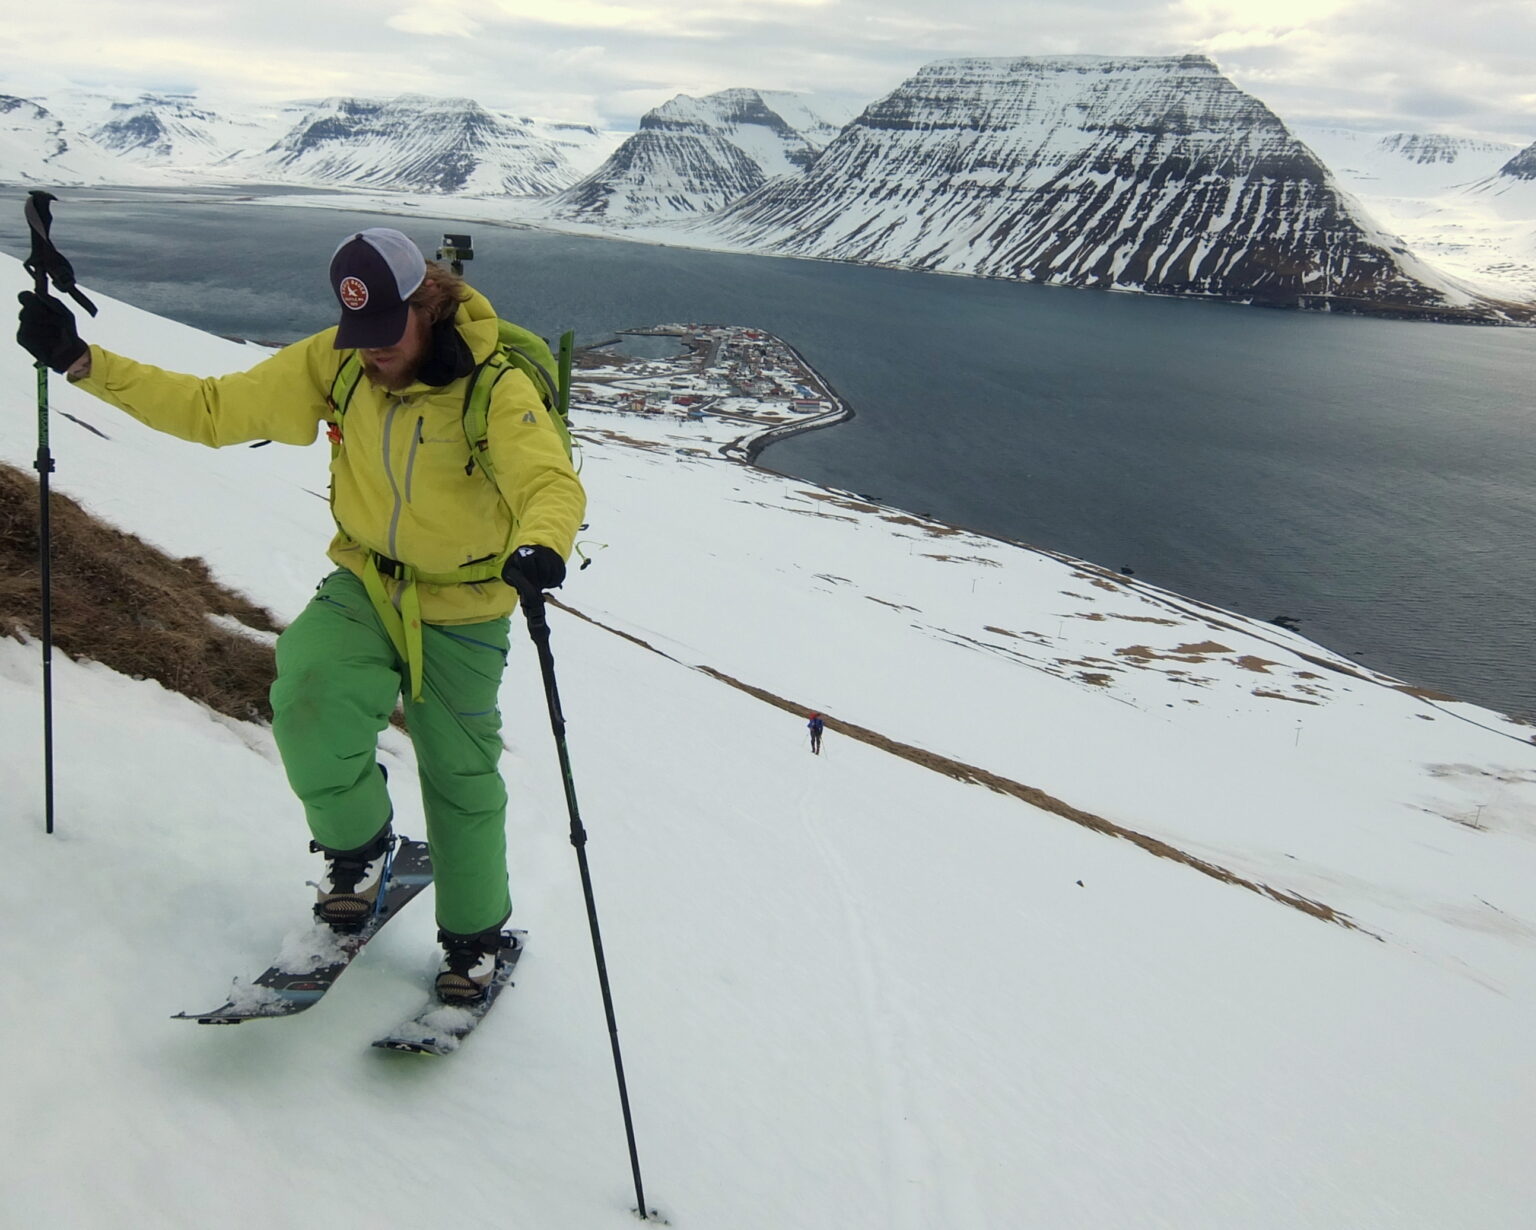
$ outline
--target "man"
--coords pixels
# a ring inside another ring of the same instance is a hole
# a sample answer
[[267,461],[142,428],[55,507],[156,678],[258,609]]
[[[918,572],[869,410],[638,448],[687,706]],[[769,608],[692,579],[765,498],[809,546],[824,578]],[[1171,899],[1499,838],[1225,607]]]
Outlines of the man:
[[[508,887],[498,694],[519,587],[536,591],[560,586],[586,500],[556,428],[527,376],[511,368],[492,387],[484,451],[492,464],[478,464],[462,420],[469,380],[497,345],[497,317],[484,297],[424,257],[407,235],[375,227],[349,236],[333,254],[329,278],[341,308],[341,324],[285,348],[246,371],[208,379],[151,368],[81,341],[69,310],[56,299],[24,292],[18,341],[39,361],[153,428],[215,448],[260,439],[310,445],[325,422],[333,444],[332,509],[338,527],[327,554],[338,566],[278,642],[273,731],[291,785],[304,807],[315,850],[327,860],[314,912],[332,927],[356,929],[372,915],[393,836],[391,803],[375,746],[401,694],[416,751],[434,873],[439,939],[446,951],[436,991],[448,1003],[477,1000],[490,982],[511,904]],[[342,416],[328,402],[340,365],[355,350],[364,369]]]
[[813,754],[820,754],[824,725],[824,721],[820,714],[814,712],[809,715],[807,726],[810,732],[811,748]]

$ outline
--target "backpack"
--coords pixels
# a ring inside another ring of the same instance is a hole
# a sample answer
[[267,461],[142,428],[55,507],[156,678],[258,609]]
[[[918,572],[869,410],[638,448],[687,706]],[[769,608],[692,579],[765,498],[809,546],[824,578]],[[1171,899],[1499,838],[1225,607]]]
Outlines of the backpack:
[[[498,343],[489,357],[472,371],[467,385],[462,412],[463,429],[472,449],[465,473],[471,473],[477,464],[493,484],[496,478],[488,446],[488,413],[494,384],[512,369],[523,371],[533,384],[556,427],[568,458],[574,455],[568,422],[571,366],[574,337],[573,330],[561,334],[557,361],[547,342],[532,331],[498,318]],[[350,351],[341,364],[331,386],[328,403],[335,417],[328,432],[334,452],[340,448],[340,423],[364,370],[356,351]]]

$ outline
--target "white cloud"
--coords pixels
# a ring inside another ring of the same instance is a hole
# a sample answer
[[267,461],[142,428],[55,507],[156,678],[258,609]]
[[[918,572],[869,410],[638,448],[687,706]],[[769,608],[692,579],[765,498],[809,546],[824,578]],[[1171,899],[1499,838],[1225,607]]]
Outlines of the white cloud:
[[1209,53],[1232,78],[1289,120],[1344,118],[1385,128],[1442,127],[1524,141],[1536,140],[1536,5],[1523,0],[1203,0],[945,0],[627,0],[399,0],[381,7],[372,0],[206,0],[196,5],[173,0],[59,0],[46,6],[16,6],[0,32],[0,92],[45,79],[35,51],[56,45],[60,29],[74,34],[49,68],[72,79],[123,89],[177,85],[271,100],[341,93],[378,96],[406,91],[463,96],[530,114],[632,127],[643,111],[680,92],[703,93],[733,86],[836,91],[877,98],[929,60],[962,55]]

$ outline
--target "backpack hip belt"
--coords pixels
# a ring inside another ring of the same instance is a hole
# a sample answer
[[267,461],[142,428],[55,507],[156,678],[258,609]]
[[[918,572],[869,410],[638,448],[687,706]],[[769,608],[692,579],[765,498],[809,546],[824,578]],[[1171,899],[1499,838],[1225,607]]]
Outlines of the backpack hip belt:
[[[424,658],[422,623],[418,585],[472,584],[500,578],[502,564],[509,552],[465,565],[453,573],[426,572],[366,548],[366,559],[362,579],[367,593],[384,629],[397,653],[406,665],[410,698],[414,704],[421,701]],[[386,577],[402,584],[393,599],[385,583]]]

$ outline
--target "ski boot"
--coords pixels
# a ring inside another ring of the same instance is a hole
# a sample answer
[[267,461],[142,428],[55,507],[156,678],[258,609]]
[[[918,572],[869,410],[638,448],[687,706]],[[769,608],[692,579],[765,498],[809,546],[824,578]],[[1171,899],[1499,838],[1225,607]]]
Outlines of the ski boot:
[[440,930],[437,937],[444,949],[445,956],[436,978],[435,987],[438,998],[447,1004],[463,1004],[476,1002],[484,997],[497,972],[499,951],[512,939],[498,927],[470,936],[452,934]]
[[379,834],[364,846],[348,851],[334,851],[311,840],[310,850],[326,856],[326,875],[317,885],[317,900],[314,907],[316,917],[337,931],[354,933],[366,924],[376,911],[390,857],[396,841],[389,823]]

